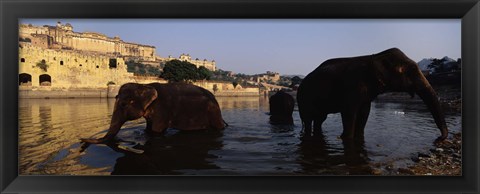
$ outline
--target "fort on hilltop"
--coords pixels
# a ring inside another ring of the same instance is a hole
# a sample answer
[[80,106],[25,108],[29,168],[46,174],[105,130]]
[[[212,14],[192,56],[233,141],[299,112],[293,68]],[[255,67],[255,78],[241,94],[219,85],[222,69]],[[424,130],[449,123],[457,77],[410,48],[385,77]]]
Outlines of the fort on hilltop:
[[73,32],[73,26],[68,23],[64,25],[58,22],[56,26],[50,26],[46,25],[42,26],[37,26],[22,24],[20,24],[19,32],[19,37],[27,42],[30,41],[33,46],[40,47],[46,49],[51,49],[74,50],[90,52],[96,52],[111,56],[122,57],[126,61],[130,60],[145,61],[155,61],[156,59],[155,47],[153,46],[126,42],[122,40],[117,36],[112,38],[100,33],[94,32]]
[[[19,24],[19,55],[18,59],[19,71],[19,98],[68,97],[107,97],[118,91],[118,87],[125,83],[131,82],[142,83],[161,82],[165,83],[167,81],[156,77],[141,77],[127,71],[126,61],[132,61],[153,65],[160,67],[160,63],[176,59],[192,63],[198,67],[203,66],[212,71],[216,70],[215,61],[193,59],[187,54],[183,54],[178,58],[171,57],[165,58],[156,55],[154,46],[126,42],[117,37],[112,38],[97,32],[73,32],[73,26],[68,23],[64,25],[58,22],[56,26],[34,26],[30,24]],[[200,82],[195,84],[203,87],[219,95],[233,96],[258,95],[258,88],[243,88],[235,87],[230,83]]]

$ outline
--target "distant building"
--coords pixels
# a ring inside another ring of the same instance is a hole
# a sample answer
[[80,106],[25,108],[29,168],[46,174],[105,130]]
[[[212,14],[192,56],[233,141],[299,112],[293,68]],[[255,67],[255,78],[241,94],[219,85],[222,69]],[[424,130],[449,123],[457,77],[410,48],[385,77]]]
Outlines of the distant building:
[[197,58],[194,60],[192,60],[191,56],[188,54],[182,54],[177,58],[173,57],[170,55],[166,58],[162,58],[160,57],[156,59],[160,59],[158,60],[165,62],[173,60],[187,61],[193,64],[198,68],[202,66],[210,70],[211,71],[216,71],[216,64],[215,60],[209,61],[206,59],[201,60],[198,58]]
[[[22,24],[19,25],[19,83],[20,89],[25,90],[50,89],[87,88],[106,88],[108,84],[113,84],[121,85],[125,83],[135,81],[135,76],[131,73],[127,72],[127,66],[125,61],[133,61],[145,64],[159,65],[161,61],[166,61],[176,59],[172,57],[166,58],[162,58],[156,55],[154,46],[126,42],[122,40],[117,36],[112,38],[100,33],[94,32],[74,32],[72,25],[59,22],[54,26],[37,26]],[[187,61],[194,64],[198,67],[203,66],[210,70],[215,71],[216,69],[215,61],[199,60],[198,58],[194,60],[187,54],[182,54],[178,59],[183,61]]]
[[280,79],[280,74],[276,72],[267,71],[265,74],[260,74],[255,77],[257,82],[268,82],[277,83]]
[[56,26],[50,26],[46,25],[42,26],[37,26],[22,24],[19,27],[19,35],[20,39],[27,39],[31,40],[31,44],[34,46],[46,49],[79,50],[78,51],[102,53],[103,54],[117,57],[121,57],[126,61],[130,60],[145,61],[149,61],[151,62],[156,60],[156,55],[154,46],[126,42],[122,40],[117,36],[112,38],[100,33],[94,32],[73,32],[73,26],[68,23],[64,25],[58,22]]

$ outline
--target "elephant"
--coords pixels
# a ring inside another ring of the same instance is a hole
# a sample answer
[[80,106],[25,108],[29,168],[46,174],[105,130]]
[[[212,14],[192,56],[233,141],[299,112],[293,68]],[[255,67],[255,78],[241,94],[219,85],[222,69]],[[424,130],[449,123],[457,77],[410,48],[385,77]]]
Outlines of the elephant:
[[81,139],[83,142],[96,144],[101,143],[105,143],[113,139],[126,121],[134,120],[143,117],[146,119],[146,132],[153,134],[161,134],[168,128],[174,128],[180,130],[198,130],[207,129],[220,130],[225,128],[227,124],[222,117],[219,105],[213,94],[205,89],[194,85],[183,83],[169,83],[165,84],[157,83],[144,84],[130,83],[126,83],[120,87],[115,103],[112,117],[108,131],[104,137],[97,139]]
[[292,115],[294,108],[294,98],[289,94],[281,90],[280,90],[269,98],[270,116],[270,123],[273,124],[285,124],[292,125],[293,123],[293,119]]
[[314,133],[321,132],[321,125],[327,119],[327,114],[334,113],[340,113],[342,118],[343,130],[341,137],[343,140],[350,139],[363,139],[364,135],[364,130],[369,114],[372,101],[380,94],[390,92],[407,92],[413,98],[416,93],[424,102],[432,115],[437,126],[442,134],[435,141],[444,140],[448,135],[448,131],[443,111],[440,104],[436,93],[415,62],[409,58],[399,48],[391,48],[376,54],[347,58],[340,58],[330,59],[324,62],[304,78],[299,87],[297,93],[297,100],[304,136],[310,136],[312,132],[312,121],[313,125]]

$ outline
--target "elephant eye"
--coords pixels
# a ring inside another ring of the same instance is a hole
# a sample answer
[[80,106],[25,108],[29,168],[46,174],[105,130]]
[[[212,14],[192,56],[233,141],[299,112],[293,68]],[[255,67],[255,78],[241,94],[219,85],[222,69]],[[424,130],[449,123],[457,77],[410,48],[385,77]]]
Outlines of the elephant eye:
[[134,100],[132,100],[128,103],[133,104],[134,102]]

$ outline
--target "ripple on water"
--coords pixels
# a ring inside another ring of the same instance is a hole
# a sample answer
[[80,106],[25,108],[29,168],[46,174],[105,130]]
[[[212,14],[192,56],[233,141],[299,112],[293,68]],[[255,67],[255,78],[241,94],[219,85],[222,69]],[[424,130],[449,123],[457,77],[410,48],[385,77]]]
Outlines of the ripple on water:
[[[113,99],[60,99],[52,100],[22,99],[19,104],[19,166],[20,174],[61,174],[84,175],[129,174],[171,174],[232,175],[343,174],[370,174],[370,163],[386,163],[394,161],[396,165],[404,165],[410,161],[411,154],[428,150],[439,133],[431,115],[423,104],[409,103],[373,103],[370,115],[365,132],[365,142],[361,144],[346,144],[338,137],[342,134],[341,114],[330,114],[322,127],[324,138],[319,138],[300,141],[302,127],[298,111],[293,114],[295,126],[277,126],[268,124],[268,98],[218,98],[224,120],[231,125],[221,132],[206,131],[202,132],[181,132],[170,128],[163,137],[149,137],[144,133],[145,123],[143,119],[127,122],[117,136],[125,141],[122,145],[145,151],[141,155],[105,145],[91,145],[83,149],[78,138],[102,137],[108,129],[114,105]],[[461,114],[447,114],[446,121],[452,133],[461,131]]]

